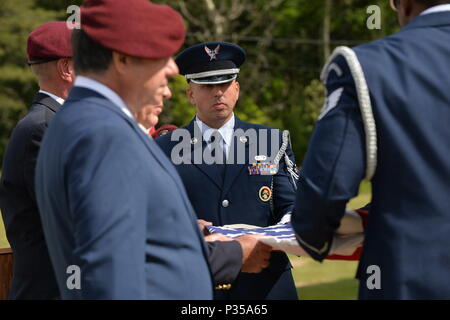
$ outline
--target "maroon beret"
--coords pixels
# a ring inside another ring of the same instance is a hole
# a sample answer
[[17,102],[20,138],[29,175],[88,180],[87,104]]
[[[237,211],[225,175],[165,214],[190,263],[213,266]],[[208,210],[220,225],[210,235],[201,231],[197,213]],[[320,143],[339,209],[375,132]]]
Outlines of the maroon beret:
[[43,24],[30,33],[28,37],[27,44],[28,64],[36,64],[58,59],[61,58],[67,58],[72,57],[71,35],[73,31],[67,28],[66,22],[58,22],[54,21]]
[[168,6],[154,4],[146,0],[85,0],[81,9],[81,27],[88,36],[106,48],[134,57],[155,59],[166,58],[178,51],[184,41],[185,35],[185,28],[181,15]]

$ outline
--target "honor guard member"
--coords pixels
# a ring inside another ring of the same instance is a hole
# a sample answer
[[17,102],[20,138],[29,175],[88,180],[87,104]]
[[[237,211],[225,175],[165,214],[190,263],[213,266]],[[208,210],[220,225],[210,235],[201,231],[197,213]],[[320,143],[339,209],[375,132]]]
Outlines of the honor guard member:
[[62,299],[210,299],[213,295],[213,283],[207,259],[207,249],[197,224],[195,215],[178,174],[173,165],[163,160],[165,156],[151,138],[140,129],[133,115],[146,105],[160,105],[166,97],[167,80],[179,72],[172,56],[184,43],[185,31],[182,17],[168,6],[157,5],[145,0],[85,0],[81,9],[81,29],[73,32],[74,59],[77,78],[66,102],[50,124],[39,154],[36,171],[36,194],[51,259]]
[[450,5],[448,1],[428,0],[397,0],[390,3],[397,11],[402,28],[400,32],[374,42],[353,48],[338,47],[331,56],[322,73],[328,96],[323,110],[315,127],[302,168],[292,221],[300,245],[317,260],[322,260],[328,253],[334,231],[338,226],[348,200],[357,195],[360,182],[364,177],[372,182],[372,201],[368,217],[364,247],[357,274],[360,281],[359,294],[360,299],[450,299],[450,252],[448,246],[448,236],[450,232],[450,90]]
[[[219,234],[212,234],[205,237],[207,243],[208,259],[213,277],[214,283],[218,288],[225,290],[231,288],[231,283],[235,281],[241,270],[250,273],[257,273],[267,266],[269,257],[271,253],[271,247],[260,242],[255,236],[245,235],[234,239],[228,238]],[[142,130],[148,135],[149,133],[147,128],[155,128],[158,123],[160,114],[163,108],[162,103],[158,105],[149,104],[143,107],[135,114],[135,118]],[[175,125],[163,125],[150,136],[153,138],[157,138],[177,129]],[[166,99],[171,96],[170,88],[166,85]],[[198,221],[201,231],[204,232],[204,226]]]
[[[155,140],[174,163],[182,179],[198,218],[208,221],[215,225],[246,224],[264,227],[278,223],[284,216],[287,220],[294,203],[297,174],[288,133],[257,124],[248,123],[240,120],[233,111],[239,97],[240,87],[236,79],[246,56],[245,50],[235,44],[223,42],[209,42],[195,45],[184,50],[175,58],[181,74],[185,76],[189,84],[187,94],[190,101],[196,108],[197,114],[189,124]],[[258,274],[241,273],[233,284],[230,290],[216,292],[216,299],[298,299],[288,257],[284,253],[274,252],[271,256],[269,266]],[[210,163],[207,159],[208,153],[214,158]],[[181,145],[184,150],[181,155],[177,151]],[[180,141],[180,136],[187,138]],[[201,159],[196,159],[199,153]]]
[[50,122],[66,98],[75,78],[72,62],[72,48],[70,40],[72,31],[68,29],[65,22],[49,22],[40,26],[30,33],[27,42],[28,63],[38,80],[40,90],[35,96],[28,112],[18,123],[11,135],[3,163],[3,170],[0,185],[0,207],[5,224],[7,237],[14,254],[14,263],[13,278],[9,293],[9,299],[52,299],[60,297],[54,273],[51,264],[40,219],[36,200],[34,182],[36,162],[42,139]]

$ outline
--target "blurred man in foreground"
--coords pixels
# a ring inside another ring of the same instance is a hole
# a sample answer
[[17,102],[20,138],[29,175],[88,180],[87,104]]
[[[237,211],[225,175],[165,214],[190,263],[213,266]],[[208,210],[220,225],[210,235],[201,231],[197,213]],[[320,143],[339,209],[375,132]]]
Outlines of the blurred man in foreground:
[[155,143],[139,127],[134,117],[147,105],[159,106],[171,94],[167,90],[168,79],[179,72],[172,56],[184,42],[185,32],[181,16],[169,7],[156,5],[144,0],[86,0],[81,8],[81,30],[74,31],[73,40],[75,68],[78,76],[65,104],[50,125],[38,159],[36,178],[36,192],[49,250],[62,298],[67,299],[211,299],[213,280],[208,261],[208,251],[198,227],[195,216],[178,174]]
[[[77,79],[67,101],[50,126],[39,156],[36,175],[37,197],[51,257],[62,298],[73,299],[210,299],[212,294],[212,280],[206,257],[206,250],[193,213],[175,170],[160,160],[161,151],[140,129],[132,116],[146,104],[162,105],[168,79],[179,72],[171,57],[183,43],[185,32],[181,16],[169,7],[156,5],[144,0],[87,0],[81,8],[81,29],[74,32],[74,57]],[[80,284],[67,285],[69,267],[79,271]],[[157,26],[159,32],[148,32]]]

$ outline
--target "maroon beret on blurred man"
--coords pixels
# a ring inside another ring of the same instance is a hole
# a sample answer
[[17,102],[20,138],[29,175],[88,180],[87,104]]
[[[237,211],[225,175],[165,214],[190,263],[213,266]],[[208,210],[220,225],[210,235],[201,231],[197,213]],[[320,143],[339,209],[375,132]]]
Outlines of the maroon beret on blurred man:
[[35,195],[34,179],[36,162],[42,139],[51,120],[59,109],[67,96],[75,78],[72,63],[71,31],[67,27],[65,22],[49,22],[40,26],[30,33],[27,42],[28,62],[39,83],[40,90],[35,96],[32,104],[27,114],[19,122],[12,132],[4,159],[2,176],[0,184],[0,206],[6,229],[7,237],[14,253],[14,262],[13,279],[9,292],[9,299],[53,299],[59,297],[59,292],[49,256],[39,216]]
[[64,22],[49,22],[40,26],[30,33],[27,42],[27,46],[28,62],[30,65],[34,64],[38,64],[60,59],[61,58],[72,58],[72,53],[71,36],[72,32]]

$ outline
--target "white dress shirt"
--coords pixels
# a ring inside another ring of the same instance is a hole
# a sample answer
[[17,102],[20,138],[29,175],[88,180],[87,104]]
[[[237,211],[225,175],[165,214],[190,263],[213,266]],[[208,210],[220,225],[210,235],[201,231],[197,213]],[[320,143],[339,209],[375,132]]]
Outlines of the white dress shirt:
[[41,93],[45,94],[49,96],[55,100],[60,104],[62,105],[63,104],[65,100],[49,92],[43,90],[39,90],[39,93]]
[[230,146],[231,146],[235,123],[235,118],[234,113],[231,118],[224,125],[218,129],[214,129],[209,127],[208,125],[203,122],[196,115],[196,122],[202,133],[203,139],[205,141],[210,145],[211,135],[217,130],[221,134],[223,143],[223,150],[228,158],[229,150]]

